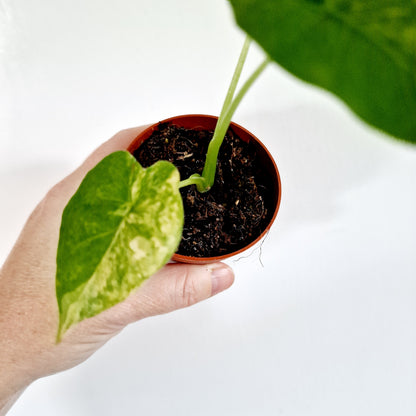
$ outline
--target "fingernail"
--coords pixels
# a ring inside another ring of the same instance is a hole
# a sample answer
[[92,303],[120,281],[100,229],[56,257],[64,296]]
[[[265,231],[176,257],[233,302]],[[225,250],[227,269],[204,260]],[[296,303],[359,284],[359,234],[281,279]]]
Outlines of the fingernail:
[[233,284],[234,280],[234,274],[231,268],[224,264],[220,263],[214,264],[209,266],[208,268],[211,272],[212,286],[211,293],[211,297],[223,291],[228,288]]

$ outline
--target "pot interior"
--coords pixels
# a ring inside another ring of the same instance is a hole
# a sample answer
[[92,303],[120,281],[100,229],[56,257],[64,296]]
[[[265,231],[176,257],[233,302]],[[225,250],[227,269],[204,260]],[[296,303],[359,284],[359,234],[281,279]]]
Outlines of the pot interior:
[[[275,219],[279,208],[281,196],[281,185],[280,176],[276,165],[271,155],[264,145],[253,135],[248,131],[235,123],[231,123],[230,127],[241,140],[254,146],[259,161],[265,172],[265,179],[274,191],[267,195],[268,202],[273,209],[269,220],[264,229],[259,236],[244,247],[238,250],[228,254],[212,257],[196,257],[184,256],[180,254],[175,254],[173,260],[190,263],[207,263],[221,260],[240,253],[255,244],[263,238],[270,228]],[[150,137],[155,130],[158,130],[160,124],[171,123],[179,127],[196,130],[214,130],[217,122],[217,117],[213,116],[199,115],[187,115],[169,118],[151,126],[142,132],[130,145],[127,150],[132,153],[141,146],[142,143]]]

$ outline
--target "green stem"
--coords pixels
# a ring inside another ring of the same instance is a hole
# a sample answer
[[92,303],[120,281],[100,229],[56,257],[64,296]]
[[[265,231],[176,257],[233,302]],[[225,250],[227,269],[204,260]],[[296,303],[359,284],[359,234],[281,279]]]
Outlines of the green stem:
[[267,57],[246,81],[236,96],[235,93],[247,55],[251,41],[251,39],[247,36],[241,52],[222,108],[214,132],[213,137],[209,144],[204,167],[202,175],[194,174],[179,183],[179,188],[190,185],[195,184],[199,192],[206,192],[213,186],[215,178],[216,168],[218,153],[228,129],[231,119],[242,99],[256,79],[257,79],[271,60]]
[[193,174],[188,178],[179,182],[179,189],[184,187],[187,186],[193,185],[197,185],[198,188],[204,185],[204,178],[198,174]]
[[218,153],[232,118],[241,101],[244,97],[251,86],[264,70],[270,61],[267,57],[258,67],[243,85],[238,93],[226,110],[221,119],[219,119],[212,139],[209,145],[206,157],[206,159],[202,175],[204,179],[204,189],[202,190],[198,187],[199,192],[204,192],[210,189],[214,183],[216,170],[216,165]]
[[253,73],[247,80],[243,85],[229,107],[224,117],[224,121],[227,125],[224,133],[224,137],[229,126],[231,119],[239,105],[242,100],[250,88],[271,61],[270,58],[267,57],[257,68]]
[[251,40],[252,39],[247,35],[237,63],[231,82],[218,119],[217,126],[222,123],[221,121],[232,102],[241,74],[250,46]]

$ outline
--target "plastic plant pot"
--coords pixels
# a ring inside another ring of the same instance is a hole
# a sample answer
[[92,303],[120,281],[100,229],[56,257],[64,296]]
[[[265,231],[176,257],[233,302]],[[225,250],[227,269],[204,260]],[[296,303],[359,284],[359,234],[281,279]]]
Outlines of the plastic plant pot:
[[[178,262],[196,264],[204,264],[216,262],[238,255],[260,242],[269,230],[275,219],[280,206],[281,196],[281,182],[279,172],[275,162],[266,147],[251,133],[242,127],[235,123],[231,122],[230,127],[243,141],[254,145],[260,166],[264,168],[266,175],[270,178],[270,182],[273,187],[273,192],[271,196],[272,206],[272,214],[269,221],[264,226],[257,238],[237,250],[232,250],[228,253],[211,257],[198,257],[188,256],[176,253],[173,255],[172,260]],[[160,124],[169,123],[188,129],[214,131],[218,119],[216,116],[204,115],[184,115],[169,118],[154,124],[150,126],[138,135],[131,143],[127,150],[132,153],[141,146],[142,143],[150,137],[155,130],[158,130]]]

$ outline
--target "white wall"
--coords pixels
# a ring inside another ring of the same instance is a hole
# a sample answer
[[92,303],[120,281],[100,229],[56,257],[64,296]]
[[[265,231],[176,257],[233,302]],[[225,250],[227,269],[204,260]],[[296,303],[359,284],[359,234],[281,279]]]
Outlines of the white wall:
[[[235,121],[247,127],[270,147],[282,174],[283,196],[279,216],[262,249],[262,269],[257,252],[235,263],[236,283],[229,291],[192,308],[133,324],[85,363],[73,370],[35,382],[10,411],[10,415],[110,416],[118,414],[183,415],[408,416],[416,414],[416,148],[392,140],[359,122],[342,103],[325,93],[301,83],[274,65],[266,70],[236,114]],[[183,113],[218,113],[244,37],[234,23],[226,0],[151,0],[0,0],[0,261],[4,260],[30,211],[48,188],[78,165],[96,146],[119,130]],[[252,50],[247,68],[253,68],[263,58],[260,50]]]

